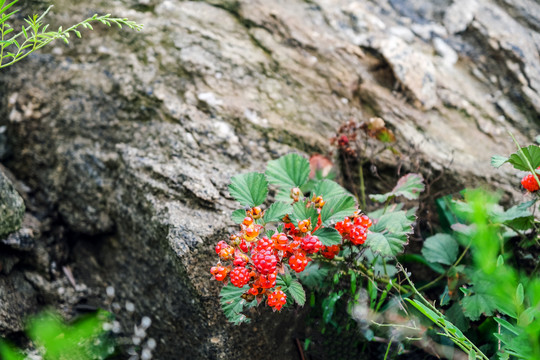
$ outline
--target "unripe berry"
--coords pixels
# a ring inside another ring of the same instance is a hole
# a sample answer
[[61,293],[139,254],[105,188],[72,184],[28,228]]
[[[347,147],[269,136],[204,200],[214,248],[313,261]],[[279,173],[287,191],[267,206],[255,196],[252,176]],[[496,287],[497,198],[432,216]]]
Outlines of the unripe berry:
[[231,246],[227,246],[220,251],[219,256],[222,260],[232,260],[234,257],[234,248]]
[[254,219],[260,219],[263,215],[264,212],[262,211],[260,207],[256,206],[257,207],[253,207],[250,211],[253,218]]
[[312,230],[311,224],[311,220],[309,219],[305,219],[307,220],[303,220],[298,223],[298,228],[301,232],[305,233]]
[[295,187],[291,189],[291,191],[290,196],[292,200],[293,198],[293,202],[298,202],[300,198],[301,195],[302,197],[302,193],[301,190],[297,187]]
[[228,272],[228,269],[224,267],[220,264],[216,264],[218,265],[211,267],[210,273],[214,276],[214,278],[219,281],[223,281],[226,277]]
[[242,223],[244,225],[248,227],[253,224],[253,218],[249,217],[245,217]]
[[218,254],[225,248],[229,246],[225,241],[221,240],[222,241],[219,241],[215,247],[215,252]]
[[283,233],[276,233],[271,238],[274,244],[274,247],[279,250],[286,250],[288,243],[288,236]]

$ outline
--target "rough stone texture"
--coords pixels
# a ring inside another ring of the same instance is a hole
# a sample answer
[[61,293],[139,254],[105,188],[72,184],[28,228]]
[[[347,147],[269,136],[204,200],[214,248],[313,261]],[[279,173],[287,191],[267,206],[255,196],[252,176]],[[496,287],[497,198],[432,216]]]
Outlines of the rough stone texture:
[[[0,122],[8,147],[6,165],[32,189],[32,195],[54,208],[75,244],[71,257],[56,265],[71,264],[75,278],[93,289],[93,305],[104,306],[104,286],[114,285],[119,302],[133,301],[137,316],[149,315],[154,321],[149,333],[159,341],[157,358],[236,359],[255,352],[259,358],[296,358],[293,338],[302,330],[301,316],[259,314],[252,325],[237,329],[226,324],[217,301],[219,286],[209,280],[208,268],[216,260],[211,247],[230,230],[229,213],[236,208],[226,189],[230,176],[243,171],[262,170],[265,161],[291,151],[324,152],[336,128],[345,120],[381,116],[395,132],[405,169],[419,165],[427,176],[444,172],[446,186],[453,190],[488,183],[515,194],[517,176],[509,169],[492,170],[489,163],[491,154],[508,154],[514,150],[505,130],[511,130],[523,144],[531,141],[538,128],[539,99],[538,14],[534,2],[513,0],[465,2],[384,0],[375,2],[344,0],[144,1],[58,2],[52,25],[65,25],[97,12],[119,14],[147,25],[142,33],[111,31],[100,27],[68,46],[59,44],[0,75],[4,112]],[[34,275],[25,277],[45,288],[64,276],[58,271],[40,283]],[[372,160],[389,168],[398,167],[397,159],[382,156]],[[43,278],[45,270],[33,269]]]
[[19,229],[20,228],[25,211],[24,201],[15,189],[12,183],[0,168],[0,238]]

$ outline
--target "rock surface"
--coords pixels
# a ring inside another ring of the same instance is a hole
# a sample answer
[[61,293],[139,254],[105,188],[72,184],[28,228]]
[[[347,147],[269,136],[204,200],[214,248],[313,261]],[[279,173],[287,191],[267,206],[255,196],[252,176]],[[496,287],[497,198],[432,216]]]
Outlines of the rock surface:
[[[1,278],[4,290],[16,282],[40,283],[42,291],[58,292],[55,281],[67,281],[61,266],[71,266],[75,282],[88,285],[76,298],[103,307],[106,303],[105,286],[114,286],[118,303],[134,302],[136,319],[146,315],[154,319],[149,334],[158,340],[156,358],[234,359],[257,353],[259,358],[297,358],[293,338],[302,334],[301,316],[261,312],[252,325],[238,329],[226,324],[217,300],[219,285],[209,280],[208,269],[216,259],[211,247],[231,230],[230,212],[236,208],[226,189],[230,176],[240,172],[264,169],[264,162],[291,151],[326,152],[329,139],[343,121],[379,116],[395,131],[402,159],[377,156],[371,160],[382,168],[422,169],[427,178],[443,174],[445,181],[437,186],[448,191],[489,183],[514,195],[518,180],[510,169],[491,169],[490,156],[514,151],[506,131],[511,130],[524,145],[537,133],[540,109],[539,24],[537,5],[531,1],[416,1],[389,0],[366,2],[348,0],[138,1],[94,1],[74,4],[57,0],[52,25],[66,25],[98,12],[128,17],[145,25],[144,32],[114,31],[98,26],[67,46],[60,43],[0,75],[3,103],[0,127],[4,126],[9,155],[4,163],[32,189],[30,195],[48,207],[52,219],[66,229],[35,240],[48,242],[50,248],[68,241],[73,244],[70,257],[50,257],[47,269],[16,265],[14,272],[30,270],[33,276]],[[7,318],[0,324],[6,331],[20,331],[18,323]],[[124,328],[131,328],[135,320],[124,317]],[[58,297],[49,296],[47,303],[58,304]],[[0,299],[14,304],[19,297]],[[35,302],[38,294],[26,298]]]
[[0,168],[0,238],[19,229],[20,228],[25,211],[24,201],[15,189],[12,183]]

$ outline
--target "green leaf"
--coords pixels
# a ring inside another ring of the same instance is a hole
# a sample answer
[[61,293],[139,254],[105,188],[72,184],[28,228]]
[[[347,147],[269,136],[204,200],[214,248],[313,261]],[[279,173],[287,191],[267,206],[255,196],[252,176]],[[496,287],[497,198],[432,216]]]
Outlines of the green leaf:
[[25,38],[27,39],[28,37],[26,30],[24,26],[22,26],[22,32]]
[[277,201],[270,206],[264,213],[264,222],[267,223],[272,222],[281,221],[285,215],[291,214],[294,208],[289,204],[279,201]]
[[508,161],[509,159],[506,157],[498,155],[494,155],[491,159],[491,166],[498,168]]
[[237,209],[239,210],[235,210],[231,215],[231,219],[237,224],[241,224],[246,216],[246,211],[243,209]]
[[300,201],[293,204],[293,210],[290,216],[291,221],[297,226],[299,222],[303,220],[310,219],[313,229],[317,224],[318,218],[318,214],[317,210],[313,207],[305,207],[308,202],[307,200],[303,202]]
[[370,228],[371,232],[368,233],[365,245],[385,257],[393,257],[404,251],[403,247],[408,243],[408,234],[412,234],[412,225],[413,221],[407,217],[405,211],[398,211],[381,216],[377,223]]
[[323,207],[321,211],[321,220],[323,226],[328,226],[336,222],[341,221],[347,216],[352,216],[357,209],[355,199],[351,196],[344,195],[346,196],[337,196],[329,199]]
[[252,207],[260,205],[265,201],[268,191],[268,183],[264,175],[260,173],[253,172],[232,177],[229,187],[230,194],[242,205]]
[[221,289],[220,296],[221,297],[220,302],[224,313],[228,320],[236,325],[244,322],[248,322],[251,320],[241,313],[246,302],[241,296],[249,290],[249,285],[245,285],[244,287],[240,288],[235,287],[232,283],[230,283]]
[[422,254],[427,260],[431,262],[435,262],[447,265],[452,265],[456,260],[458,255],[459,247],[458,243],[454,240],[452,236],[445,234],[440,233],[430,237],[425,240],[422,250]]
[[352,196],[348,191],[334,181],[325,179],[326,180],[318,181],[313,190],[313,194],[317,196],[322,196],[324,201],[327,201],[331,199],[336,197],[340,197],[344,195]]
[[313,235],[318,237],[318,238],[322,243],[325,246],[329,246],[341,244],[342,238],[338,231],[334,228],[320,228],[316,230],[318,231],[313,232]]
[[530,170],[527,164],[527,159],[530,163],[534,170],[540,165],[540,147],[536,145],[530,145],[527,147],[522,147],[521,149],[525,157],[525,159],[520,151],[514,153],[509,157],[508,162],[513,165],[515,169],[525,171],[530,171]]
[[412,300],[408,298],[404,299],[406,300],[424,315],[430,319],[433,323],[438,324],[438,323],[441,319],[441,317],[428,308],[423,304],[416,300]]
[[411,173],[404,176],[399,179],[396,185],[391,192],[384,194],[380,194],[370,195],[370,199],[377,202],[386,202],[389,198],[394,197],[402,196],[409,200],[418,199],[420,193],[424,191],[425,187],[423,181],[423,177],[419,174]]
[[474,321],[478,320],[483,313],[487,316],[491,316],[496,308],[494,298],[490,295],[486,293],[476,293],[469,296],[465,296],[462,300],[463,309],[465,316]]
[[7,343],[1,340],[0,341],[0,358],[7,360],[25,360],[26,358],[19,350]]
[[302,306],[305,304],[306,298],[305,292],[302,286],[297,280],[293,280],[287,290],[298,305]]
[[517,305],[522,305],[524,301],[524,289],[522,283],[519,283],[516,290],[516,297]]
[[297,275],[300,279],[304,285],[311,289],[318,289],[322,288],[326,285],[329,285],[325,282],[330,270],[334,267],[331,265],[326,263],[314,262],[309,262],[305,270],[298,274]]
[[512,207],[503,213],[494,215],[494,219],[498,222],[519,230],[526,230],[531,228],[534,221],[534,216],[528,209],[536,203],[536,199],[529,201],[525,202]]
[[515,335],[519,335],[519,333],[516,327],[504,319],[499,317],[494,317],[493,319],[505,329]]
[[286,273],[287,274],[278,274],[276,281],[276,285],[282,287],[283,292],[284,291],[288,289],[291,284],[293,280],[292,276],[290,274]]
[[476,354],[474,350],[475,349],[470,349],[468,356],[468,360],[475,360],[476,358]]
[[290,189],[294,187],[301,187],[307,180],[310,172],[309,161],[303,157],[297,154],[291,153],[280,158],[269,162],[267,166],[266,175],[270,183],[285,188]]

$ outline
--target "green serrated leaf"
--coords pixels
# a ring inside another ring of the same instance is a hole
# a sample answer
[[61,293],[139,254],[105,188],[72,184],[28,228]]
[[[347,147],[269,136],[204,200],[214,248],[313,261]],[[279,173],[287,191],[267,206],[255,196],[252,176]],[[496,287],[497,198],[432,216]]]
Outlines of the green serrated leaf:
[[230,283],[221,289],[220,296],[221,297],[220,302],[224,313],[228,320],[236,325],[244,322],[248,322],[251,320],[241,313],[246,302],[241,296],[249,290],[249,285],[245,285],[244,287],[240,288],[235,287],[232,283]]
[[239,209],[234,211],[233,212],[231,215],[231,219],[237,224],[241,224],[246,216],[246,211],[243,209]]
[[291,221],[297,226],[299,222],[303,220],[310,219],[312,227],[316,226],[318,219],[318,214],[317,210],[313,207],[305,207],[308,202],[307,200],[303,202],[301,201],[297,202],[292,206],[293,210],[290,216]]
[[297,275],[304,285],[311,289],[320,288],[326,285],[325,279],[326,279],[329,273],[332,268],[332,265],[325,263],[313,262],[309,262],[306,268],[302,272]]
[[491,166],[498,168],[507,162],[509,159],[506,157],[498,155],[494,155],[491,159]]
[[493,297],[486,293],[476,293],[469,296],[465,296],[462,301],[463,311],[465,316],[474,321],[478,320],[483,313],[487,316],[491,316],[496,308],[495,302]]
[[441,234],[441,233],[430,237],[425,240],[422,250],[422,254],[428,261],[440,263],[446,265],[452,265],[456,261],[458,254],[459,246],[455,239],[451,236],[447,234]]
[[525,171],[530,171],[530,170],[527,164],[527,159],[530,163],[534,170],[540,165],[540,147],[536,145],[529,145],[529,146],[521,148],[525,157],[525,159],[520,151],[514,153],[509,157],[508,162],[513,165],[515,169]]
[[313,194],[316,196],[322,196],[323,200],[327,201],[331,199],[336,197],[340,197],[344,195],[352,196],[348,191],[341,186],[335,182],[331,180],[326,179],[316,183],[313,190]]
[[383,202],[387,201],[391,197],[395,197],[402,196],[410,200],[418,199],[420,193],[424,191],[425,187],[423,181],[423,177],[419,174],[412,173],[404,176],[399,179],[396,185],[392,190],[392,191],[385,194],[380,194],[370,195],[370,199],[377,202]]
[[498,222],[509,226],[515,229],[520,230],[526,230],[531,228],[534,221],[534,217],[532,212],[528,209],[536,203],[536,199],[529,201],[525,202],[512,207],[503,213],[494,215],[494,220]]
[[264,222],[267,223],[272,222],[281,221],[285,215],[291,214],[294,208],[289,204],[279,201],[277,201],[270,206],[264,213]]
[[301,284],[296,280],[292,280],[289,287],[288,286],[288,291],[291,295],[298,305],[302,306],[305,304],[306,298],[305,292]]
[[323,226],[328,226],[336,222],[341,221],[347,216],[352,216],[357,209],[355,199],[351,196],[346,195],[342,196],[336,196],[328,200],[321,210],[321,220]]
[[334,228],[320,228],[313,232],[313,236],[317,236],[324,246],[328,246],[337,245],[341,244],[342,238],[339,232]]
[[294,187],[300,187],[308,180],[310,169],[308,160],[297,154],[291,153],[280,158],[269,162],[267,166],[266,175],[270,183],[289,190]]
[[230,193],[241,205],[253,207],[261,204],[265,201],[268,191],[268,182],[263,174],[254,172],[238,175],[231,178],[231,183],[229,186]]
[[377,223],[371,227],[366,239],[365,246],[385,257],[394,257],[400,253],[405,249],[403,248],[408,242],[408,234],[412,233],[412,221],[408,219],[404,211],[398,211],[381,216]]

